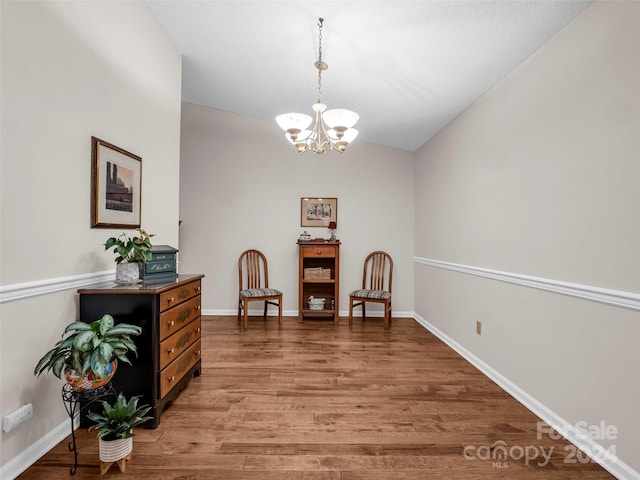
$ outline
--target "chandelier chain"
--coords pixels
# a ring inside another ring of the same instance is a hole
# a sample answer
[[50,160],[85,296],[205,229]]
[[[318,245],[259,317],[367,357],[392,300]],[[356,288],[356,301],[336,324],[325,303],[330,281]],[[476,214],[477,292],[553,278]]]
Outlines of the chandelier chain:
[[323,71],[322,63],[323,65],[322,58],[322,31],[324,19],[319,17],[319,24],[318,22],[319,32],[319,37],[318,60],[317,64],[318,74],[318,103],[321,103],[322,90],[321,79],[322,69]]

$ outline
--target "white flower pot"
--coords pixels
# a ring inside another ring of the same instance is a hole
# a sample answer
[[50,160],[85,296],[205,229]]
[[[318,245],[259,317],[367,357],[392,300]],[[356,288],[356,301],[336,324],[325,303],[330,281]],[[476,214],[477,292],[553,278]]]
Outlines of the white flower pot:
[[113,440],[106,441],[108,440],[99,439],[99,457],[101,462],[107,463],[116,462],[128,456],[132,452],[133,444],[133,437],[130,438]]
[[135,284],[140,282],[139,278],[139,274],[140,268],[138,262],[127,263],[123,262],[116,265],[116,283],[123,284]]

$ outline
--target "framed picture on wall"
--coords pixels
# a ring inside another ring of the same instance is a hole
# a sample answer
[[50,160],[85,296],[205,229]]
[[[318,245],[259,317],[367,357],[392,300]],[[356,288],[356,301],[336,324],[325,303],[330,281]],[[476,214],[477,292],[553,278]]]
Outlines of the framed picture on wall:
[[92,136],[91,203],[91,228],[136,228],[141,226],[141,166],[142,158],[105,141]]
[[337,198],[305,197],[301,199],[301,227],[327,227],[330,222],[337,222]]

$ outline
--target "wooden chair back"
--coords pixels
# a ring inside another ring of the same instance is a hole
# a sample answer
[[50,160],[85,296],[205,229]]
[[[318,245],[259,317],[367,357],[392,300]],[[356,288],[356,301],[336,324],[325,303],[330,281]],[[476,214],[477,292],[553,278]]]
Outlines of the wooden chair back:
[[242,253],[238,260],[239,278],[239,290],[249,289],[268,288],[268,264],[265,255],[261,252],[253,248]]
[[392,282],[393,262],[391,257],[388,253],[381,251],[374,251],[367,256],[364,263],[363,279],[362,288],[364,289],[392,291]]

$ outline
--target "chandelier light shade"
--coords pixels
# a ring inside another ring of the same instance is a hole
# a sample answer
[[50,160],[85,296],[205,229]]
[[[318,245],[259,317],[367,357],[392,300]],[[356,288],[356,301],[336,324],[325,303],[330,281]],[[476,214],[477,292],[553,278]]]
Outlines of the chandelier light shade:
[[341,153],[345,151],[347,145],[355,139],[358,133],[354,126],[359,119],[358,113],[345,109],[338,109],[326,110],[326,105],[321,101],[322,72],[329,67],[322,59],[322,30],[324,19],[319,17],[319,42],[318,59],[314,64],[318,71],[318,101],[311,106],[315,114],[315,123],[309,131],[310,125],[314,119],[308,115],[300,113],[285,113],[276,117],[277,124],[286,132],[285,136],[297,149],[300,154],[311,151],[317,154],[323,154],[328,149],[336,150]]

